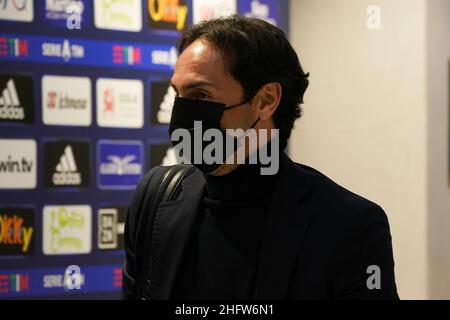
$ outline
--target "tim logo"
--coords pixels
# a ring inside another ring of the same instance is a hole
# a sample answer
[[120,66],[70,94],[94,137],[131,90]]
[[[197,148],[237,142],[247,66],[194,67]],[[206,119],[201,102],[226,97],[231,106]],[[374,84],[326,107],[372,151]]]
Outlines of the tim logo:
[[104,141],[100,141],[98,145],[98,183],[100,188],[105,189],[134,189],[141,177],[142,173],[142,144],[138,142]]
[[35,220],[34,210],[30,208],[0,208],[0,255],[29,255],[34,253]]
[[125,65],[134,65],[141,64],[141,50],[142,49],[131,46],[114,45],[113,48],[113,62],[114,64]]
[[28,41],[25,39],[14,38],[0,37],[0,57],[19,57],[28,56],[29,54],[28,45]]
[[77,141],[58,141],[56,142],[49,142],[44,145],[45,171],[45,186],[53,188],[76,187],[89,187],[89,147],[88,143]]
[[0,121],[10,121],[31,123],[34,119],[34,102],[33,98],[34,94],[34,82],[32,77],[28,76],[8,74],[0,74]]
[[10,294],[15,293],[25,292],[30,290],[29,279],[29,274],[0,274],[0,295],[6,295]]

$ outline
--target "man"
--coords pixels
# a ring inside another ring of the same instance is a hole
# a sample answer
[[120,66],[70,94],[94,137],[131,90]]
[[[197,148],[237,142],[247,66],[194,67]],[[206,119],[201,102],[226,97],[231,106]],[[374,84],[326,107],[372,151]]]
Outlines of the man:
[[[176,130],[184,130],[193,138],[197,129],[237,129],[269,132],[269,142],[265,143],[258,134],[257,149],[270,149],[272,159],[279,158],[279,169],[273,174],[262,175],[263,161],[239,163],[235,161],[194,162],[196,169],[182,180],[181,191],[175,201],[165,201],[152,213],[143,209],[143,199],[156,193],[158,188],[146,188],[152,172],[144,178],[137,190],[129,211],[126,227],[126,256],[123,291],[125,298],[169,299],[398,299],[394,276],[394,265],[388,220],[382,209],[376,204],[344,189],[314,169],[294,162],[283,153],[295,121],[301,115],[300,108],[308,82],[308,74],[304,73],[295,52],[281,30],[261,20],[237,16],[196,24],[183,33],[178,43],[179,56],[172,79],[172,85],[177,94],[169,130],[174,146]],[[152,237],[139,240],[137,236],[140,224],[137,217],[141,213],[158,216],[151,225]],[[146,278],[142,256],[152,249],[150,275]],[[205,155],[206,149],[204,142],[198,149],[192,148],[193,153]],[[223,159],[230,157],[236,161],[236,148],[230,153],[225,149]],[[243,143],[247,159],[254,154],[249,144]]]

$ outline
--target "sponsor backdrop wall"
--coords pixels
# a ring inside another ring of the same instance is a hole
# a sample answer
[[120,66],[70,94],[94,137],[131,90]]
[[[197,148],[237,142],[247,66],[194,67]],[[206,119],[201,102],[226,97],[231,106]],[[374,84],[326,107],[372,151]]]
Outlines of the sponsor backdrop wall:
[[169,147],[167,130],[174,94],[169,82],[177,56],[174,46],[180,31],[188,25],[212,17],[236,13],[264,18],[286,30],[288,1],[266,0],[189,0],[96,0],[92,1],[70,0],[0,0],[0,298],[119,298],[122,274],[124,218],[135,187],[142,175],[153,166],[174,163],[176,158]]

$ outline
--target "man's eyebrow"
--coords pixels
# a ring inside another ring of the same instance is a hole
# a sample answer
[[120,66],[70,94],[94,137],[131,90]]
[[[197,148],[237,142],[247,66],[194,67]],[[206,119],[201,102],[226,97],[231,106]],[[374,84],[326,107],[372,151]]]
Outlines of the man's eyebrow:
[[[204,86],[216,87],[210,82],[208,81],[196,81],[188,84],[183,87],[182,86],[183,91],[186,91],[198,88]],[[178,92],[178,91],[175,85],[171,82],[170,84],[175,91]]]

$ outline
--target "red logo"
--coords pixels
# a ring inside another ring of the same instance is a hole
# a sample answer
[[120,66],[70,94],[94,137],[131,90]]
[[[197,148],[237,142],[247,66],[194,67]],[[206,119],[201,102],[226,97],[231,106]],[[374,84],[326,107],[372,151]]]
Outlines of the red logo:
[[113,113],[114,109],[114,91],[111,89],[106,89],[104,92],[103,96],[103,100],[104,110],[103,108],[104,113]]
[[49,92],[48,93],[48,105],[47,103],[48,108],[53,109],[54,109],[56,105],[56,101],[57,93],[55,91],[51,91]]
[[113,271],[113,286],[116,287],[121,287],[122,285],[122,269],[120,268],[115,268]]

